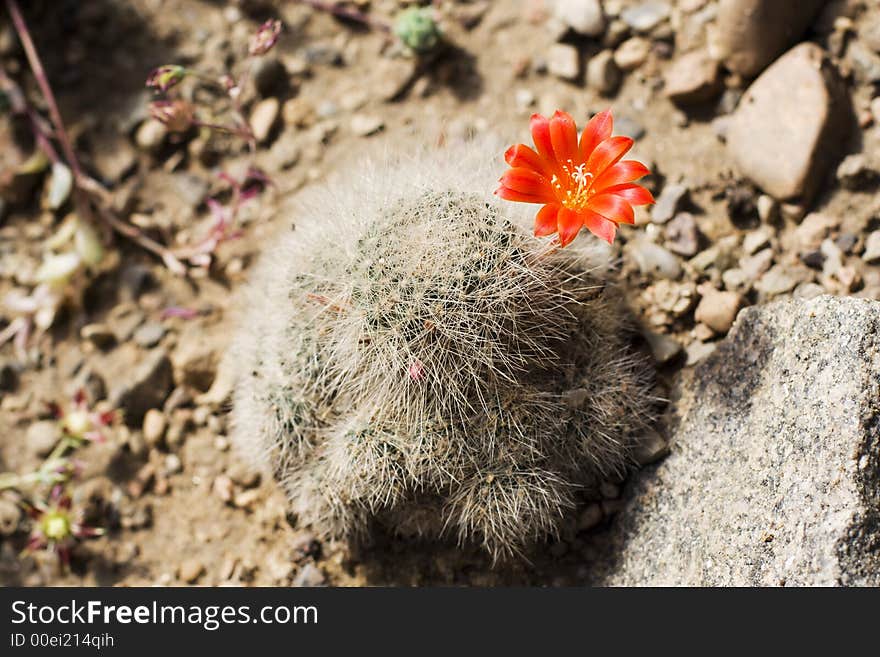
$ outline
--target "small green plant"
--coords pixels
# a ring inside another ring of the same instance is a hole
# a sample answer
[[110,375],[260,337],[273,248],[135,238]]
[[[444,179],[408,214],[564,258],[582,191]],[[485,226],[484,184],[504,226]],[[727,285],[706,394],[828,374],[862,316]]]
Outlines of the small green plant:
[[239,370],[233,415],[235,443],[283,483],[300,520],[333,537],[363,538],[375,521],[401,533],[428,536],[448,534],[479,543],[496,559],[521,553],[533,542],[557,531],[564,515],[576,506],[577,492],[627,468],[630,440],[651,418],[650,369],[629,347],[626,316],[609,274],[600,264],[607,255],[595,241],[562,249],[530,236],[520,205],[501,205],[486,193],[497,176],[485,144],[470,144],[378,166],[366,165],[305,200],[294,231],[286,231],[261,263],[242,305],[245,315],[231,355]]

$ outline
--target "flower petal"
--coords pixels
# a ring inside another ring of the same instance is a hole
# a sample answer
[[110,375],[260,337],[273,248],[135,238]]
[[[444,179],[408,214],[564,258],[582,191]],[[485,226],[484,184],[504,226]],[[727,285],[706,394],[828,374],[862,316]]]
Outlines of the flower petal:
[[571,115],[558,109],[551,119],[549,125],[549,131],[554,154],[557,161],[561,163],[566,163],[570,160],[573,161],[577,158],[578,152],[577,130],[574,120]]
[[554,153],[550,133],[549,120],[545,117],[536,113],[531,116],[530,123],[530,128],[533,140],[541,157],[551,163],[554,159]]
[[505,161],[513,168],[523,167],[531,169],[540,173],[544,174],[546,170],[544,162],[540,156],[531,148],[523,144],[517,144],[510,147],[504,154]]
[[593,116],[586,126],[581,136],[579,149],[581,161],[586,162],[589,158],[598,144],[611,137],[613,128],[613,119],[610,108]]
[[617,225],[604,217],[589,210],[583,210],[581,214],[584,226],[593,234],[611,244],[612,244],[616,235]]
[[537,214],[535,220],[535,226],[534,233],[536,237],[541,237],[556,233],[558,224],[557,221],[559,212],[561,208],[559,205],[547,204]]
[[573,241],[583,226],[584,220],[580,213],[561,206],[558,214],[557,221],[557,228],[561,246],[564,247],[572,241]]
[[521,167],[507,170],[500,180],[501,185],[509,189],[523,193],[538,196],[542,195],[547,198],[547,202],[551,202],[555,199],[552,188],[546,178],[539,173],[527,168]]
[[529,194],[516,191],[503,186],[500,186],[495,192],[500,198],[511,201],[541,204],[545,204],[548,202],[545,196]]
[[634,142],[632,138],[623,136],[616,136],[608,139],[597,145],[587,162],[587,168],[595,177],[604,172],[607,168],[618,162],[630,149]]
[[629,183],[650,173],[647,167],[643,164],[634,160],[627,160],[617,163],[608,168],[593,181],[592,189],[599,193],[612,186],[624,183]]
[[591,197],[587,205],[588,209],[616,223],[621,223],[634,224],[635,221],[633,208],[625,199],[617,195],[606,193]]
[[623,198],[631,204],[635,206],[652,204],[656,202],[650,191],[640,185],[629,183],[614,185],[601,190],[601,194],[615,194]]

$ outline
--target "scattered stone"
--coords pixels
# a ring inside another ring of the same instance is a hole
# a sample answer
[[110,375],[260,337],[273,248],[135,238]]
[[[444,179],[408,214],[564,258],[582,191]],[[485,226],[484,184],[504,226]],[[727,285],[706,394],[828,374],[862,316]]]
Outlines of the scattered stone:
[[620,69],[624,71],[631,71],[642,65],[648,57],[650,50],[650,41],[641,37],[632,37],[620,44],[615,51],[614,56],[615,62]]
[[282,61],[275,57],[264,57],[257,58],[257,60],[254,64],[253,73],[254,86],[261,97],[267,97],[284,90],[289,81],[288,73]]
[[[808,201],[819,190],[821,178],[836,158],[849,130],[848,97],[834,69],[820,47],[812,43],[804,43],[792,49],[773,64],[750,86],[733,116],[728,130],[727,147],[742,172],[768,193],[779,199],[801,197]],[[812,111],[804,112],[803,107],[810,107]]]
[[326,583],[326,579],[323,573],[313,563],[306,563],[299,571],[294,579],[293,584],[294,587],[313,587],[324,586]]
[[647,1],[629,7],[622,12],[620,17],[630,28],[639,33],[647,33],[651,31],[670,16],[671,8],[667,2],[653,1]]
[[721,91],[723,87],[717,60],[711,58],[706,52],[700,50],[687,53],[678,58],[667,71],[664,77],[664,87],[665,93],[672,101],[684,105],[706,102],[716,97]]
[[839,225],[839,220],[833,216],[817,212],[813,212],[806,216],[800,224],[795,230],[793,236],[796,249],[800,252],[804,252],[817,249],[825,238],[829,235],[830,231]]
[[874,263],[880,260],[880,230],[878,230],[870,233],[867,237],[865,244],[865,248],[861,258],[868,263]]
[[163,475],[167,477],[177,474],[183,471],[183,465],[181,459],[177,454],[172,453],[165,456],[163,467]]
[[536,100],[535,95],[530,89],[521,88],[516,90],[514,97],[515,106],[519,112],[528,112],[530,108],[534,106]]
[[590,59],[587,66],[587,82],[588,86],[594,89],[602,95],[607,96],[614,95],[619,87],[622,80],[622,74],[614,60],[614,53],[610,50],[603,50]]
[[761,226],[761,227],[746,234],[743,240],[743,251],[745,255],[751,255],[764,248],[770,246],[770,243],[775,234],[774,230],[768,226]]
[[672,183],[664,186],[651,211],[651,221],[658,224],[664,224],[674,217],[688,196],[688,189],[686,185]]
[[111,348],[116,342],[116,335],[106,324],[100,323],[93,323],[83,326],[80,330],[80,337],[89,342],[99,349],[105,350]]
[[637,141],[646,135],[646,131],[643,125],[632,119],[626,116],[622,116],[618,117],[615,117],[615,125],[619,134],[627,135],[636,141]]
[[770,297],[789,292],[795,288],[799,283],[810,280],[812,276],[809,269],[802,265],[795,265],[777,264],[768,270],[755,284],[755,288],[764,295]]
[[639,238],[633,242],[630,251],[642,274],[649,274],[670,279],[677,279],[681,273],[681,265],[677,257],[666,249],[643,238]]
[[145,360],[126,377],[118,380],[116,388],[111,392],[110,399],[111,405],[123,411],[126,424],[133,427],[140,426],[148,410],[161,407],[171,390],[173,383],[173,371],[170,359],[165,351],[160,350],[149,353]]
[[234,487],[231,478],[225,475],[220,475],[214,479],[212,486],[212,493],[225,503],[231,502],[234,494]]
[[706,342],[712,339],[716,336],[716,332],[705,324],[701,323],[697,323],[692,330],[691,333],[694,338],[702,342]]
[[20,367],[15,363],[8,361],[2,361],[0,364],[0,391],[5,392],[14,392],[18,386]]
[[875,84],[880,81],[880,57],[867,48],[857,40],[851,40],[847,49],[847,58],[851,63],[857,81],[863,84]]
[[645,466],[656,462],[663,458],[669,454],[669,444],[660,434],[655,431],[651,431],[637,441],[633,451],[633,457],[637,464],[641,466]]
[[846,233],[842,233],[835,238],[835,242],[842,252],[847,254],[851,254],[859,238],[856,234],[848,232]]
[[687,346],[686,351],[687,358],[686,356],[685,367],[692,367],[706,358],[716,350],[717,343],[694,341]]
[[241,462],[236,461],[227,469],[227,473],[231,480],[243,488],[251,488],[259,484],[260,480],[260,474],[252,468]]
[[139,127],[135,135],[135,143],[140,149],[148,152],[154,154],[160,150],[164,144],[168,133],[166,128],[162,123],[157,120],[150,118],[143,122]]
[[203,392],[209,390],[216,375],[218,360],[216,345],[212,343],[211,339],[200,331],[192,330],[183,334],[172,356],[174,368],[178,373],[178,381]]
[[165,334],[165,329],[162,324],[155,322],[149,322],[139,327],[135,332],[133,336],[135,343],[144,348],[151,348],[157,345],[161,341]]
[[689,257],[693,256],[698,252],[699,244],[699,233],[696,222],[692,214],[686,212],[677,214],[675,217],[665,228],[666,246],[672,252],[682,256]]
[[194,583],[205,573],[205,568],[202,562],[196,558],[191,558],[183,561],[180,565],[178,571],[178,577],[183,581],[190,584]]
[[370,115],[356,114],[351,119],[350,127],[352,131],[356,136],[365,137],[376,134],[384,128],[384,122],[380,117]]
[[307,65],[341,66],[344,62],[341,50],[333,43],[329,41],[318,43],[313,43],[305,47],[303,55]]
[[575,32],[584,36],[593,37],[601,35],[605,28],[605,20],[600,0],[555,0],[554,15]]
[[675,339],[667,335],[647,330],[643,330],[643,335],[650,348],[655,361],[659,364],[664,364],[670,361],[678,355],[682,350],[682,345]]
[[761,275],[771,268],[774,259],[774,255],[771,248],[764,248],[753,255],[741,258],[739,262],[739,266],[745,273],[753,283]]
[[167,426],[167,421],[165,415],[160,411],[156,409],[150,409],[145,413],[142,429],[144,439],[150,447],[154,447],[158,445],[164,437]]
[[879,457],[875,419],[880,413],[877,367],[880,304],[872,301],[824,296],[808,301],[788,301],[745,310],[714,354],[681,379],[675,398],[671,454],[655,469],[638,474],[630,497],[609,533],[594,538],[600,557],[589,567],[593,585],[766,586],[880,585],[880,556],[875,548],[880,540],[876,497]]
[[257,103],[252,110],[250,116],[250,124],[257,142],[263,143],[267,141],[275,124],[278,119],[280,108],[280,104],[277,98],[271,97],[262,100]]
[[26,444],[29,452],[38,457],[45,457],[50,454],[58,442],[60,436],[59,423],[51,420],[44,420],[32,423],[27,429],[26,438]]
[[388,102],[395,100],[404,94],[406,90],[413,81],[417,73],[417,67],[415,58],[398,58],[392,59],[382,58],[375,69],[375,81],[372,87],[379,99]]
[[870,110],[874,120],[874,122],[880,124],[880,95],[871,100],[870,105]]
[[862,153],[848,155],[838,166],[836,173],[837,179],[844,188],[852,190],[862,190],[875,185],[880,181],[880,172],[874,167],[870,165],[866,156]]
[[815,298],[826,293],[824,287],[815,283],[809,282],[799,284],[792,293],[792,296],[797,299],[807,300]]
[[716,29],[712,41],[714,49],[713,56],[722,61],[727,69],[746,78],[754,77],[797,41],[809,26],[826,0],[807,0],[795,3],[772,0],[721,0],[717,9]]
[[572,81],[576,80],[580,74],[580,55],[576,47],[568,44],[554,43],[547,52],[547,69],[550,74],[562,79]]
[[740,295],[730,291],[719,291],[709,284],[704,284],[698,287],[698,292],[703,296],[695,311],[695,320],[701,322],[719,334],[726,334],[732,325],[742,302]]
[[588,531],[599,525],[603,518],[603,513],[600,504],[596,503],[588,504],[579,514],[577,521],[577,531],[582,532]]
[[233,499],[233,505],[237,508],[248,509],[253,507],[259,499],[260,491],[256,489],[244,491],[235,495]]
[[766,194],[762,194],[758,196],[757,205],[757,209],[760,220],[764,223],[771,223],[778,217],[779,209],[778,204],[774,198]]

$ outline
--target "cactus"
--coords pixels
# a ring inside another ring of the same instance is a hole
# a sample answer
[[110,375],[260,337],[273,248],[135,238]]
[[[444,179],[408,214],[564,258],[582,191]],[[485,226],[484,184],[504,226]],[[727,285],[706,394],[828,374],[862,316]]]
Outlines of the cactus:
[[401,11],[395,19],[393,29],[394,33],[407,48],[416,53],[423,54],[430,52],[436,48],[442,42],[442,33],[439,26],[434,18],[432,8],[411,7]]
[[360,168],[304,200],[293,231],[288,230],[262,259],[244,299],[241,326],[230,353],[238,368],[233,417],[233,442],[283,483],[299,520],[334,538],[364,539],[375,522],[409,536],[450,535],[482,544],[495,559],[523,553],[531,543],[557,531],[564,515],[576,506],[578,492],[626,469],[632,437],[651,420],[650,369],[630,348],[626,315],[606,269],[597,265],[608,257],[604,246],[595,241],[560,251],[527,233],[519,208],[499,205],[487,192],[498,175],[485,144],[474,143]]

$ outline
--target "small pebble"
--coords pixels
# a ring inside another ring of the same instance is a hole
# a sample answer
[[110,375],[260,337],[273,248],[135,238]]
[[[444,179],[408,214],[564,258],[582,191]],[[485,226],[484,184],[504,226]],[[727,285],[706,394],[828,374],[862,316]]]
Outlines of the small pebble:
[[190,584],[194,583],[204,574],[205,568],[202,562],[197,559],[193,558],[181,562],[178,571],[178,575],[181,580]]

